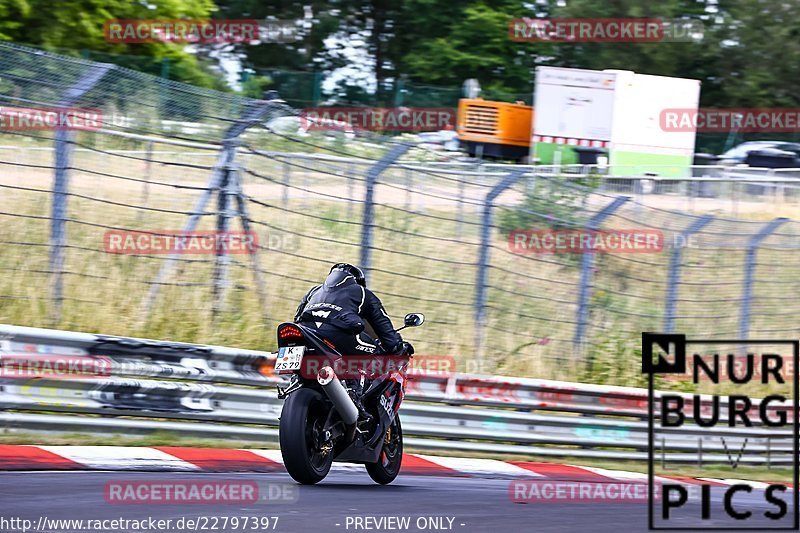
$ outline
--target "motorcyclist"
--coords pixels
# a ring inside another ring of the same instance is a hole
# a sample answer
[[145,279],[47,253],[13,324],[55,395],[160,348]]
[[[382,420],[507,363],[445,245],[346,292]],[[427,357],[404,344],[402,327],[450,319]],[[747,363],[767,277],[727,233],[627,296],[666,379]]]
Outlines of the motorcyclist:
[[[373,292],[366,288],[365,277],[362,269],[347,263],[337,263],[332,267],[328,276],[322,284],[314,287],[304,296],[295,313],[295,321],[316,330],[321,337],[332,344],[340,354],[368,356],[375,355],[412,355],[414,351],[410,343],[404,341],[395,329],[380,300]],[[363,372],[360,378],[345,379],[362,422],[373,418],[362,405],[361,396],[368,379]]]
[[361,269],[349,263],[338,263],[333,265],[328,276],[322,284],[314,287],[304,296],[295,313],[295,322],[301,322],[306,326],[316,329],[320,336],[332,343],[342,355],[354,355],[413,354],[413,348],[410,343],[404,341],[395,329],[380,300],[373,292],[366,288],[365,277]]

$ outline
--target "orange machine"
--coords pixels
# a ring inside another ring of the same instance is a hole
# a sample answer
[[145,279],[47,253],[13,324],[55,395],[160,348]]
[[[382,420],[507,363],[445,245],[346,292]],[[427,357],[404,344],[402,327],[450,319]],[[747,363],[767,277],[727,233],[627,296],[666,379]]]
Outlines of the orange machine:
[[480,98],[474,99],[459,99],[457,129],[458,139],[470,156],[486,156],[521,161],[529,155],[533,120],[533,108],[524,104],[487,101]]

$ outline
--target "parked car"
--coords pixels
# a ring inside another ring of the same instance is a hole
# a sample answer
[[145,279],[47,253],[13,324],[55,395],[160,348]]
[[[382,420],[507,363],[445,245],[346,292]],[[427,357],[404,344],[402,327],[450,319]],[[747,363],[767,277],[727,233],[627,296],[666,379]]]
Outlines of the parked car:
[[740,144],[730,149],[719,156],[719,160],[717,164],[726,165],[738,165],[747,163],[748,154],[755,151],[768,150],[777,150],[794,153],[798,164],[793,166],[800,166],[800,143],[796,143],[784,141],[749,141]]
[[456,131],[451,130],[439,130],[441,131],[427,132],[422,132],[417,134],[417,138],[420,142],[425,144],[434,149],[443,149],[447,151],[459,151],[459,142]]

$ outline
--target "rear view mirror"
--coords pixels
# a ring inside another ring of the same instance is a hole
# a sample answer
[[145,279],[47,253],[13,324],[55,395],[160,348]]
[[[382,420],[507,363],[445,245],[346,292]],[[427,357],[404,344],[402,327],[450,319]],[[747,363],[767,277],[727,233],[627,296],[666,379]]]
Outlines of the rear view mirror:
[[420,313],[408,313],[404,319],[404,323],[405,327],[414,327],[422,325],[424,321],[424,315]]

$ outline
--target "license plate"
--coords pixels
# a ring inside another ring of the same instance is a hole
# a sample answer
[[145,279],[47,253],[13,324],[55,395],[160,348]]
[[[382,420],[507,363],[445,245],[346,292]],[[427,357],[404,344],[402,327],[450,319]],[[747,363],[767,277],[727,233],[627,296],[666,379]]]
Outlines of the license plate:
[[275,371],[292,371],[300,369],[303,355],[306,347],[304,346],[296,346],[292,347],[280,347],[277,356],[275,366]]

